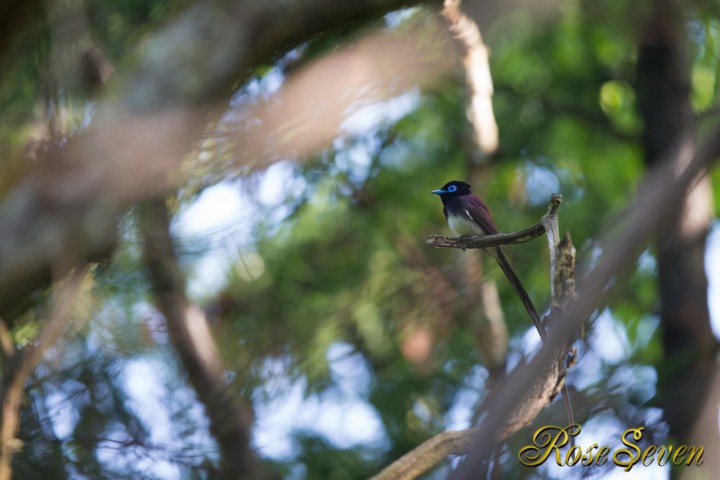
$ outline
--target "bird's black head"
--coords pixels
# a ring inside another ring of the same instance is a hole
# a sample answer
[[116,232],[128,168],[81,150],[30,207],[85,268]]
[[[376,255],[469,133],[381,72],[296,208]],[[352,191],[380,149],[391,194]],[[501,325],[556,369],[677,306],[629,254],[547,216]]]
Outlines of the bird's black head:
[[445,203],[452,198],[471,194],[471,187],[466,183],[458,180],[454,180],[445,184],[441,189],[437,190],[433,190],[432,193],[439,195],[444,204]]

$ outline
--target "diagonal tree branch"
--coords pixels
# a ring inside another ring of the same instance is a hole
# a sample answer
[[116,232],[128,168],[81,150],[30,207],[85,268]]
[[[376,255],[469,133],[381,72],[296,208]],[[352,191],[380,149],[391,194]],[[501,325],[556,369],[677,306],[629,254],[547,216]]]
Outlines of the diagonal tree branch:
[[185,278],[178,263],[170,237],[168,212],[164,200],[141,205],[140,222],[144,243],[144,256],[149,272],[157,304],[165,318],[171,340],[198,398],[205,406],[210,423],[210,430],[218,443],[222,454],[221,465],[222,478],[243,479],[257,479],[270,478],[263,470],[250,445],[249,433],[251,417],[249,408],[228,392],[223,377],[223,371],[220,357],[203,311],[189,300],[185,292]]

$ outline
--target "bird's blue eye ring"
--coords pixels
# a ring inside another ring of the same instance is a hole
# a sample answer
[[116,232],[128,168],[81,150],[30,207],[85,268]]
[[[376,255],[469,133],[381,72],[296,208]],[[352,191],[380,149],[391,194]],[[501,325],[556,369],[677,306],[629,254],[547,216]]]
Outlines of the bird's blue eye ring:
[[448,192],[455,192],[457,189],[458,188],[454,185],[449,185],[447,189]]

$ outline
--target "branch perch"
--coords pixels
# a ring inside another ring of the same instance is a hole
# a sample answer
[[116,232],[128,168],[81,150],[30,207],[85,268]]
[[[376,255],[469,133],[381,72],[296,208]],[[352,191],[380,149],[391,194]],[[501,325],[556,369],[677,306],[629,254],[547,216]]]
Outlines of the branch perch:
[[[552,194],[548,211],[541,221],[534,225],[518,232],[493,235],[479,236],[453,237],[438,235],[431,235],[426,240],[427,245],[435,247],[469,249],[481,249],[506,245],[525,243],[546,233],[547,225],[557,224],[557,211],[562,200],[562,196],[558,194]],[[551,247],[551,261],[554,254]]]

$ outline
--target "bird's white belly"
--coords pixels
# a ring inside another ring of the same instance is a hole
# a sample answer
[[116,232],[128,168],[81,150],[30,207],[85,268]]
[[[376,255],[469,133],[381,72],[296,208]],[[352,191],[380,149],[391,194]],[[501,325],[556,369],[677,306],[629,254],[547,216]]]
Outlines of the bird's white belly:
[[457,236],[480,235],[484,235],[484,233],[478,224],[463,216],[457,215],[448,216],[448,225],[451,231]]

